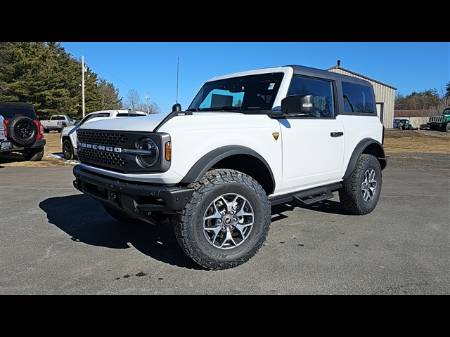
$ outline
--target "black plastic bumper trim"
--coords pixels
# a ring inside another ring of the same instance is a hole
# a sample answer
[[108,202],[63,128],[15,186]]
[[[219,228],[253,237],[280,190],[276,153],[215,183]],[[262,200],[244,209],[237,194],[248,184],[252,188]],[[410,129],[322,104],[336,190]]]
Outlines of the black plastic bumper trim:
[[73,168],[75,178],[74,183],[74,187],[83,192],[101,201],[110,203],[117,207],[133,213],[157,211],[169,212],[182,210],[190,199],[194,191],[193,189],[180,186],[172,186],[141,183],[132,183],[92,173],[85,170],[78,165]]

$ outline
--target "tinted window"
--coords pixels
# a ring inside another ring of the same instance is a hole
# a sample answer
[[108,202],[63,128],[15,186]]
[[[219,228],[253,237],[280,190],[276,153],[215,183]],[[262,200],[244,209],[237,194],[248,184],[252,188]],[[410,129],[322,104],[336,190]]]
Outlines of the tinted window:
[[356,84],[347,82],[342,82],[342,87],[344,99],[344,111],[347,113],[375,113],[376,111],[374,96],[373,91],[370,87],[363,85]]
[[283,77],[283,73],[270,73],[265,74],[237,77],[214,81],[207,82],[200,90],[189,107],[191,109],[200,111],[223,110],[249,111],[252,110],[271,110],[274,101]]
[[330,118],[334,116],[333,86],[331,81],[323,79],[311,78],[299,76],[294,76],[293,78],[288,92],[288,96],[303,96],[312,95],[313,111],[309,114],[313,117],[320,118]]
[[34,110],[32,106],[30,105],[8,104],[10,103],[0,103],[0,114],[6,119],[11,119],[17,116],[23,116],[28,117],[32,119],[36,119],[36,115]]

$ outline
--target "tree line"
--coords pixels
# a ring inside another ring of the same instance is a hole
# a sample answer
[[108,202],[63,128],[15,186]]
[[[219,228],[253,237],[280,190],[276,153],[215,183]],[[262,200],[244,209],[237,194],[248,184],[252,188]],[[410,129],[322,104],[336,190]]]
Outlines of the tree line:
[[[53,114],[65,114],[78,119],[82,116],[81,87],[81,62],[76,59],[63,48],[60,43],[50,42],[0,42],[0,101],[15,101],[32,103],[41,118],[46,118]],[[85,107],[86,113],[101,110],[127,108],[138,109],[155,113],[159,108],[153,103],[142,103],[136,91],[130,91],[128,99],[123,103],[119,95],[118,89],[111,83],[99,77],[90,67],[85,74]],[[135,96],[130,104],[130,95]]]
[[398,94],[395,101],[395,110],[436,110],[440,111],[449,106],[450,104],[450,80],[446,85],[445,90],[440,93],[435,89],[431,89],[418,92],[413,92],[410,94],[405,96],[405,95]]

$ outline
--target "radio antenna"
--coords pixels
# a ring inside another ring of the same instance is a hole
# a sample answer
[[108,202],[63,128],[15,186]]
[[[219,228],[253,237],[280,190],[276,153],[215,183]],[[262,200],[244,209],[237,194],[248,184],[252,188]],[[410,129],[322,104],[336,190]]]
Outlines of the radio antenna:
[[177,62],[177,71],[176,88],[176,103],[178,103],[178,93],[179,89],[178,91],[179,85],[179,57],[178,55]]

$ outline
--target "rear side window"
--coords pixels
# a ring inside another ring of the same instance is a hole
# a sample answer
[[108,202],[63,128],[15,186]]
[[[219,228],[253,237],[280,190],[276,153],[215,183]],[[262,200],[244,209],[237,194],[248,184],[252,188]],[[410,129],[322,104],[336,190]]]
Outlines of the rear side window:
[[11,119],[17,116],[23,116],[28,117],[32,119],[36,119],[36,114],[33,107],[30,105],[20,105],[4,103],[0,103],[0,114],[6,119]]
[[366,113],[371,114],[376,113],[376,109],[374,96],[373,91],[369,86],[346,82],[342,82],[342,86],[344,102],[344,109],[345,113]]

